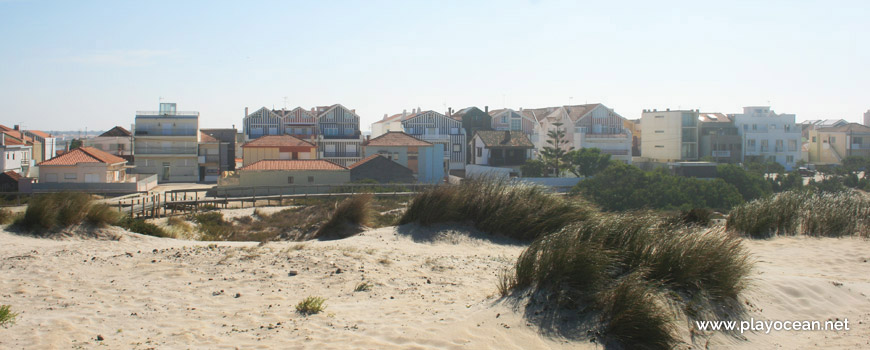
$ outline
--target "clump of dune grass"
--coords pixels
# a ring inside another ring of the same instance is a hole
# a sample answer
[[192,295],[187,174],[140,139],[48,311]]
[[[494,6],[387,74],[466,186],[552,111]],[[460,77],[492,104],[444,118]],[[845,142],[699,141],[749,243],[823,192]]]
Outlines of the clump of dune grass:
[[824,192],[804,190],[792,190],[744,204],[733,209],[726,220],[726,229],[753,238],[766,238],[778,235],[803,235],[819,237],[838,237],[851,236],[870,237],[870,198],[852,191],[836,192]]
[[0,305],[0,326],[4,327],[9,326],[15,323],[15,320],[18,315],[17,313],[11,311],[11,305]]
[[364,281],[356,285],[354,292],[363,292],[370,291],[372,288],[372,284]]
[[296,309],[299,313],[307,315],[317,314],[325,309],[325,304],[326,299],[321,297],[309,296],[296,305]]
[[545,187],[523,183],[517,183],[506,180],[480,179],[482,180],[465,180],[461,185],[445,185],[434,188],[415,196],[399,221],[400,224],[415,223],[426,225],[445,222],[469,222],[482,231],[500,234],[517,239],[530,240],[555,231],[570,223],[585,220],[593,210],[591,204],[579,199],[567,199],[553,194]]
[[159,226],[145,221],[141,219],[136,219],[129,216],[125,216],[119,220],[118,219],[117,225],[128,230],[129,231],[137,233],[156,237],[167,238],[171,237],[171,235]]
[[23,216],[16,220],[15,224],[25,229],[32,230],[40,229],[45,230],[68,227],[87,222],[94,225],[100,226],[115,225],[121,217],[109,205],[95,203],[92,196],[85,193],[69,192],[36,195],[31,199]]
[[676,226],[665,217],[651,213],[604,214],[600,212],[584,221],[572,224],[558,232],[538,238],[518,257],[513,273],[502,274],[498,287],[503,296],[513,292],[531,289],[559,307],[571,310],[581,310],[599,315],[602,336],[627,348],[671,348],[676,342],[674,333],[676,316],[663,306],[663,300],[684,305],[688,297],[703,296],[708,301],[705,306],[733,301],[746,286],[746,280],[751,270],[751,262],[740,238],[725,232],[722,228],[706,229],[696,226]]
[[360,194],[348,198],[337,204],[329,219],[320,228],[315,234],[315,237],[321,238],[325,237],[336,238],[342,238],[349,235],[359,227],[369,224],[373,214],[370,206],[372,199],[372,194]]
[[233,224],[223,219],[223,214],[219,212],[205,212],[207,213],[198,214],[193,217],[194,222],[196,222],[198,231],[201,233],[201,240],[206,241],[222,241],[229,240],[233,233]]

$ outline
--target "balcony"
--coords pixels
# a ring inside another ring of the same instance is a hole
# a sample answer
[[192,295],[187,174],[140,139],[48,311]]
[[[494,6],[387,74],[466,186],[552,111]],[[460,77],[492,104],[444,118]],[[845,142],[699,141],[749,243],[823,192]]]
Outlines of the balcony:
[[629,138],[627,133],[606,134],[608,133],[583,133],[583,137],[586,139],[625,139]]
[[720,158],[726,158],[731,157],[731,151],[729,150],[720,151],[722,150],[718,151],[713,151],[711,152],[713,157]]
[[187,136],[196,137],[196,129],[162,129],[156,128],[154,129],[138,129],[134,132],[136,136]]
[[218,163],[220,160],[220,156],[218,155],[200,155],[199,158],[199,163]]
[[136,147],[134,152],[138,155],[174,154],[196,155],[197,151],[196,147]]
[[411,135],[413,136],[420,139],[427,140],[448,140],[451,136],[447,134],[419,134],[417,135]]
[[852,144],[851,147],[851,149],[870,149],[870,144]]
[[629,155],[629,150],[604,149],[600,149],[601,153],[605,154],[609,154],[613,156],[624,156]]

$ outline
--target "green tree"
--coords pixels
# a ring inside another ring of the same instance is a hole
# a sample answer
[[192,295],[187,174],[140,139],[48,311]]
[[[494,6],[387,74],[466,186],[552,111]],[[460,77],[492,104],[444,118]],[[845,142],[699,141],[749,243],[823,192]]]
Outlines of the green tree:
[[773,193],[772,184],[765,180],[760,174],[747,171],[737,165],[729,164],[722,164],[717,166],[717,177],[723,180],[727,183],[735,187],[742,197],[744,201],[749,201],[769,195]]
[[594,175],[605,169],[610,164],[611,154],[601,153],[600,149],[596,148],[582,148],[582,149],[570,151],[566,155],[569,162],[569,171],[578,177],[582,176],[589,177]]
[[550,169],[555,170],[556,176],[560,176],[564,170],[566,170],[568,163],[566,157],[567,152],[572,151],[574,147],[566,147],[570,143],[566,138],[566,132],[562,127],[562,123],[557,122],[553,124],[556,127],[548,132],[548,140],[545,142],[549,145],[542,148],[541,154],[544,161]]
[[78,139],[74,139],[70,141],[69,150],[71,150],[82,147],[83,145],[83,144],[82,140]]

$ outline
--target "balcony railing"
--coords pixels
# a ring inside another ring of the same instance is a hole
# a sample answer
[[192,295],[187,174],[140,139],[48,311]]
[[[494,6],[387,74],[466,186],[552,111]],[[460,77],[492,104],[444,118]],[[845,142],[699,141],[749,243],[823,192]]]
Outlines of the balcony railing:
[[622,156],[629,155],[629,151],[627,150],[620,150],[606,149],[602,149],[601,152],[602,153],[613,155]]
[[712,151],[712,156],[715,157],[731,157],[731,151],[729,150],[725,150],[723,151]]
[[444,140],[449,139],[450,135],[446,134],[416,134],[418,135],[413,135],[411,136],[425,140]]
[[202,163],[215,163],[220,161],[220,156],[218,155],[200,155],[199,158],[199,162]]
[[320,157],[327,158],[333,158],[352,157],[360,157],[360,153],[358,152],[322,152]]
[[134,132],[136,136],[196,136],[196,129],[138,129]]
[[851,147],[851,149],[870,149],[870,144],[852,144]]
[[136,114],[138,116],[156,116],[179,117],[184,117],[199,116],[199,112],[195,111],[179,111],[171,112],[149,111],[137,111]]
[[626,133],[609,134],[601,133],[584,133],[584,138],[589,139],[626,139],[629,135]]
[[143,155],[146,154],[189,154],[196,155],[197,151],[196,147],[135,147],[135,153]]

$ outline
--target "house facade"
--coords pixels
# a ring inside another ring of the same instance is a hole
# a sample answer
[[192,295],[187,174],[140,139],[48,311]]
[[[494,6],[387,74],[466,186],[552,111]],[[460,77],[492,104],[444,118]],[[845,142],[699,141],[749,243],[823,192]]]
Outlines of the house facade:
[[[235,158],[242,153],[236,153],[237,146],[236,143],[237,129],[233,128],[211,128],[209,129],[200,129],[201,133],[201,138],[208,136],[217,141],[218,145],[216,162],[218,169],[218,175],[223,172],[228,171],[232,171],[236,169]],[[211,160],[215,161],[214,151],[200,152],[200,162],[210,160],[201,158],[204,155],[208,156],[211,152]]]
[[701,113],[699,123],[699,158],[710,158],[717,163],[738,163],[741,161],[742,149],[742,139],[738,132],[737,128],[729,117],[721,113]]
[[464,169],[467,157],[466,152],[467,144],[465,132],[461,120],[455,119],[434,111],[423,111],[419,109],[415,109],[409,114],[405,112],[375,122],[372,126],[372,137],[377,137],[388,132],[403,132],[416,138],[434,144],[441,144],[444,150],[444,159],[448,170],[459,170]]
[[439,183],[443,181],[448,171],[444,153],[444,143],[432,143],[401,132],[389,132],[366,141],[363,148],[366,157],[380,155],[410,169],[419,182],[426,183]]
[[851,156],[870,156],[870,127],[856,123],[850,123],[842,126],[816,129],[809,131],[808,149],[808,162],[815,164],[841,164],[843,158]]
[[157,174],[160,182],[195,182],[199,180],[199,160],[198,145],[200,140],[199,119],[199,112],[190,112],[176,111],[176,103],[161,103],[158,111],[140,111],[136,113],[134,129],[135,172],[145,174]]
[[57,146],[57,138],[50,134],[39,130],[25,130],[24,134],[32,139],[34,144],[32,155],[32,158],[35,163],[41,162],[49,159],[53,157],[58,149]]
[[246,141],[253,140],[263,136],[272,135],[291,135],[298,138],[308,140],[314,138],[317,133],[316,121],[319,111],[315,108],[308,110],[298,107],[292,110],[271,110],[263,107],[248,115],[247,110],[243,119],[243,131]]
[[733,119],[734,123],[743,139],[744,144],[742,161],[747,162],[755,160],[770,160],[781,164],[788,170],[795,168],[797,161],[801,159],[801,130],[795,122],[795,114],[777,114],[767,106],[744,107],[744,113],[728,115]]
[[661,162],[695,161],[699,159],[698,150],[698,143],[699,131],[698,127],[699,117],[699,110],[672,110],[668,109],[661,111],[652,109],[643,111],[641,119],[642,129],[642,137],[641,152],[644,159]]
[[306,160],[317,159],[317,149],[315,145],[311,143],[297,138],[290,135],[268,135],[246,143],[242,145],[243,155],[243,167],[264,160]]
[[262,160],[245,166],[233,173],[222,176],[218,183],[217,195],[268,195],[306,193],[314,193],[323,190],[317,188],[318,185],[338,185],[350,183],[350,169],[328,161],[315,159],[303,160],[271,160]]
[[131,156],[133,151],[133,136],[131,132],[120,126],[115,126],[115,127],[96,137],[84,140],[84,145],[98,149],[117,156]]
[[479,165],[485,165],[497,167],[519,167],[532,157],[532,152],[534,145],[523,131],[506,131],[477,131],[471,141],[472,157],[472,164]]
[[345,167],[362,159],[362,152],[361,148],[363,140],[360,128],[360,117],[352,110],[338,104],[327,107],[318,107],[316,126],[317,137],[316,144],[318,151],[318,158],[330,161]]
[[39,163],[40,173],[37,182],[29,184],[29,191],[36,192],[78,191],[102,193],[130,193],[152,190],[157,184],[157,176],[153,174],[127,174],[128,164],[127,160],[92,147],[84,146],[70,151],[46,161]]
[[525,109],[520,112],[538,121],[531,139],[539,153],[543,148],[547,147],[548,133],[558,128],[565,131],[566,139],[570,142],[563,148],[598,148],[604,153],[611,154],[611,159],[621,161],[628,164],[632,161],[631,156],[632,134],[624,125],[625,118],[616,113],[602,104],[587,104],[585,105],[578,105],[529,109]]
[[31,165],[31,147],[16,139],[3,137],[0,134],[0,172],[13,171],[21,175],[28,176]]

